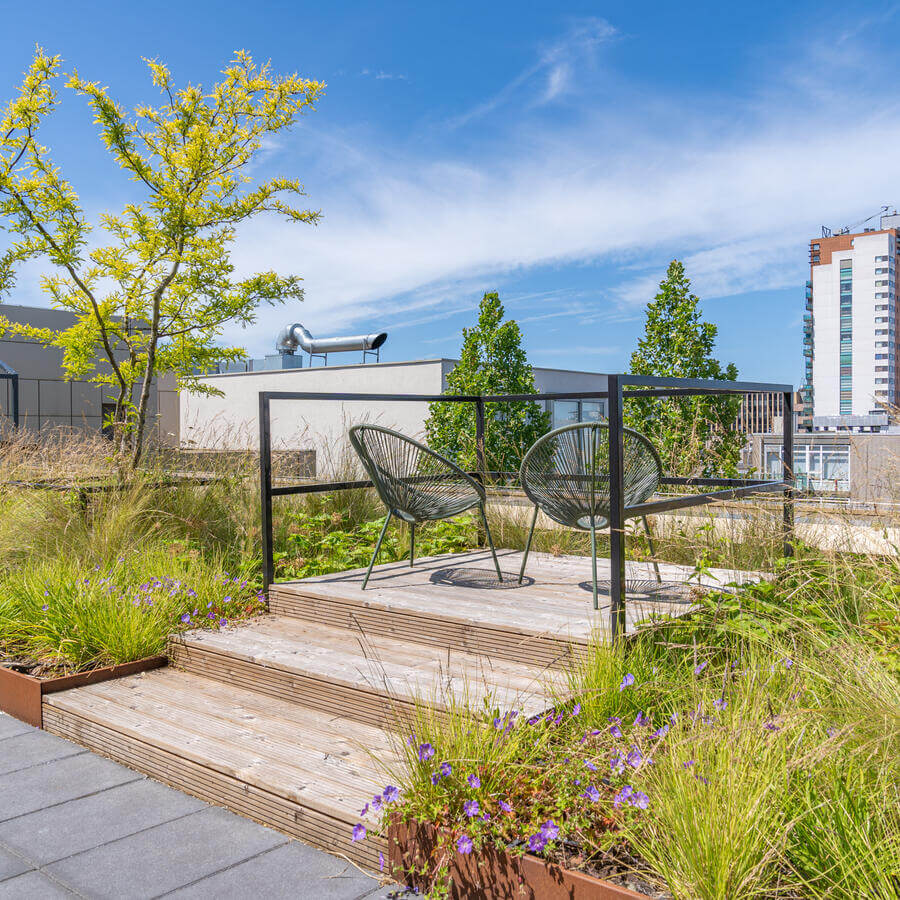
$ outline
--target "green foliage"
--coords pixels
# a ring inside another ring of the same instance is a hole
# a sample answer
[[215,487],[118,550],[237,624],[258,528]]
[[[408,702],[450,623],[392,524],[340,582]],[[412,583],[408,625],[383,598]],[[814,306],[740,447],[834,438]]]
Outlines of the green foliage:
[[[515,320],[503,321],[505,312],[497,293],[485,293],[480,303],[478,322],[474,328],[463,329],[463,344],[459,362],[448,376],[446,394],[482,394],[535,393],[533,372],[521,343],[521,332]],[[485,408],[485,454],[488,469],[494,471],[517,471],[524,453],[549,427],[549,416],[535,403],[486,403]],[[454,461],[466,471],[476,470],[475,413],[473,403],[431,403],[426,429],[429,446]]]
[[263,212],[277,213],[291,222],[317,222],[318,213],[291,205],[289,198],[304,195],[300,182],[278,177],[250,187],[250,168],[265,142],[294,123],[319,97],[324,85],[295,76],[273,77],[268,65],[259,67],[241,50],[208,92],[193,84],[177,90],[165,65],[148,60],[153,83],[164,98],[158,107],[140,106],[130,115],[100,85],[72,72],[66,86],[88,101],[108,152],[144,195],[144,201],[127,203],[121,213],[100,216],[105,243],[88,250],[91,229],[76,193],[51,162],[48,149],[36,141],[37,131],[59,102],[55,83],[60,76],[60,59],[38,50],[17,98],[10,102],[0,117],[0,221],[17,240],[0,257],[0,294],[13,288],[15,267],[30,259],[45,259],[55,271],[44,276],[43,286],[54,307],[75,313],[73,325],[59,332],[2,322],[4,328],[61,349],[67,376],[100,383],[117,404],[113,421],[123,452],[130,448],[132,466],[142,454],[152,378],[172,372],[184,388],[206,392],[196,373],[243,356],[241,348],[216,345],[226,323],[252,324],[259,304],[302,298],[299,278],[267,271],[236,278],[230,252],[238,225]]
[[[732,427],[740,408],[741,396],[630,400],[625,407],[626,424],[652,437],[668,472],[675,475],[735,475],[743,438]],[[654,300],[648,304],[644,334],[631,358],[631,374],[705,379],[736,380],[739,374],[733,362],[724,367],[712,356],[718,328],[714,324],[703,321],[698,307],[699,298],[690,292],[690,282],[680,261],[673,260]]]

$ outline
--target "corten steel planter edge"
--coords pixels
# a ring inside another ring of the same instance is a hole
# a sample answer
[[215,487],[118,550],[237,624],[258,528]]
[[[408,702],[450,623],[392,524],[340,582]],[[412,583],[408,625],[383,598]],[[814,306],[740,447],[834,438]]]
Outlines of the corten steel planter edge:
[[102,682],[165,666],[169,659],[164,655],[156,655],[143,659],[54,678],[43,679],[0,666],[0,710],[31,725],[42,728],[42,701],[43,695]]
[[[453,883],[450,896],[459,900],[575,900],[647,900],[646,896],[578,871],[565,869],[529,854],[516,856],[495,847],[486,847],[477,853],[463,855],[454,851],[449,870]],[[429,874],[419,874],[422,869],[427,873],[433,872],[433,857],[436,850],[438,831],[434,826],[415,821],[405,823],[395,816],[388,824],[388,851],[391,874],[401,882],[424,891],[429,887]]]

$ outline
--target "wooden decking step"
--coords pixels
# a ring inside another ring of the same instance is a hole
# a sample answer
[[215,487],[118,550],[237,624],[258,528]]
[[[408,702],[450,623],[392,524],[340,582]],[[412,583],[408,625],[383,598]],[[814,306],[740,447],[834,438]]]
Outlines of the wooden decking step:
[[171,640],[169,652],[174,665],[189,672],[327,712],[338,709],[344,717],[380,728],[390,728],[409,721],[421,702],[445,714],[452,704],[464,702],[479,709],[517,710],[530,716],[552,705],[554,692],[563,690],[558,671],[447,647],[443,648],[364,631],[357,626],[339,627],[270,614],[220,631],[193,631]]
[[360,843],[350,843],[351,831],[364,804],[381,791],[389,777],[385,772],[395,763],[394,738],[384,731],[320,709],[313,709],[173,669],[165,669],[47,696],[44,702],[44,723],[48,731],[72,740],[143,773],[326,850],[348,856],[359,864],[375,870],[383,844],[374,836]]

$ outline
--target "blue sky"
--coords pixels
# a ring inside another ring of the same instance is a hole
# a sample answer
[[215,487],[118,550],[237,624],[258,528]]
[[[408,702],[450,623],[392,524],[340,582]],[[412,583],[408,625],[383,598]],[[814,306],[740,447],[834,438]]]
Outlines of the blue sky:
[[[141,56],[166,61],[178,81],[210,84],[236,49],[329,84],[318,109],[268,148],[258,172],[300,177],[323,220],[316,228],[261,218],[241,231],[235,258],[242,272],[269,267],[305,277],[306,301],[291,308],[263,309],[255,327],[228,336],[257,356],[267,351],[280,324],[301,320],[315,335],[388,329],[387,360],[455,355],[483,290],[499,290],[509,314],[521,323],[533,364],[604,372],[623,370],[642,330],[643,309],[673,256],[684,260],[707,317],[719,325],[719,355],[749,379],[799,382],[802,369],[800,324],[808,242],[821,226],[856,222],[886,204],[898,204],[900,13],[894,4],[752,3],[311,3],[249,2],[5,4],[0,41],[0,101],[10,97],[38,42],[130,106],[157,100]],[[57,122],[42,136],[92,214],[120,207],[133,188],[104,154],[83,101],[67,94]],[[11,301],[43,306],[36,267],[27,268]]]

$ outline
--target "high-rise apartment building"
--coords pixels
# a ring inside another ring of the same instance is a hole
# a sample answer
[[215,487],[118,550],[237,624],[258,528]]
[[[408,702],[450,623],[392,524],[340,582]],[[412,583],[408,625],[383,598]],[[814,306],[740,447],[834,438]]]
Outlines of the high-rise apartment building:
[[810,274],[804,319],[804,355],[806,359],[806,382],[801,391],[803,402],[799,424],[818,430],[879,430],[895,416],[900,397],[898,318],[900,314],[900,214],[881,215],[880,227],[850,234],[849,229],[835,235],[823,229],[823,237],[810,241]]

